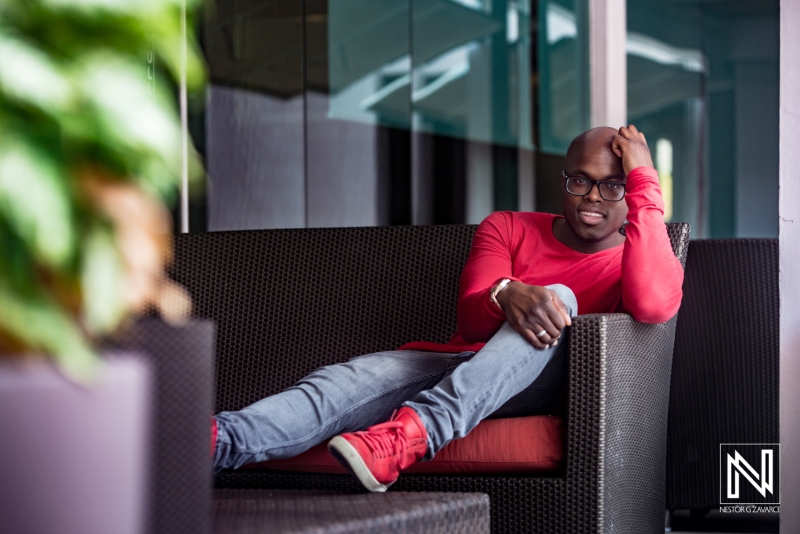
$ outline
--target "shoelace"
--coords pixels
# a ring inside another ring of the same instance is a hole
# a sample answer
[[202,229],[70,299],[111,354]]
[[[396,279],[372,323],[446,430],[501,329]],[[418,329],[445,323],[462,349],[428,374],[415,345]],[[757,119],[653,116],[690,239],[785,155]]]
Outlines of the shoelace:
[[378,451],[384,455],[399,454],[405,449],[409,447],[409,441],[403,429],[403,424],[398,421],[394,421],[390,421],[369,427],[366,431],[357,432],[356,434],[360,436],[370,449],[374,452]]

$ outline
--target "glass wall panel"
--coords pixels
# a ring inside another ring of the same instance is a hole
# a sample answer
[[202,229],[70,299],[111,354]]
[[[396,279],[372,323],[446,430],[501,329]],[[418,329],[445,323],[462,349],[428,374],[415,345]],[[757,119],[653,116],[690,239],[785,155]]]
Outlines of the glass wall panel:
[[[192,230],[408,224],[477,223],[494,210],[560,210],[559,176],[567,143],[588,125],[585,18],[586,0],[459,0],[218,0],[209,4],[201,33],[212,79],[204,103],[194,102],[199,116],[191,128],[208,161],[207,222],[190,220]],[[535,180],[540,171],[546,181]]]
[[565,166],[564,159],[568,147],[574,137],[590,128],[590,92],[588,55],[588,2],[584,0],[538,0],[538,30],[536,39],[538,66],[538,153],[536,159],[536,210],[561,214],[561,173]]
[[628,4],[628,118],[647,134],[667,203],[666,219],[692,223],[694,237],[776,237],[778,196],[778,1],[729,0],[724,2],[704,2],[697,0],[667,3],[654,0],[630,0]]
[[564,155],[572,139],[589,128],[589,113],[590,91],[588,75],[588,29],[587,6],[585,2],[574,0],[539,0],[540,30],[538,37],[539,65],[539,106],[541,111],[539,118],[540,149],[547,153]]
[[530,112],[530,7],[527,0],[413,0],[412,39],[413,87],[412,96],[414,130],[506,146],[532,148]]
[[294,0],[225,0],[208,4],[203,32],[203,46],[209,67],[210,81],[207,94],[206,121],[206,165],[208,176],[208,230],[232,230],[280,227],[302,227],[306,225],[304,133],[303,60],[303,4]]
[[529,0],[412,0],[412,88],[411,95],[413,128],[412,159],[413,220],[415,224],[479,222],[492,211],[500,209],[534,209],[533,126],[531,32],[532,13]]
[[409,2],[394,0],[318,0],[306,2],[307,81],[306,94],[306,142],[308,201],[308,226],[365,226],[410,223],[410,89]]
[[[320,26],[319,31],[327,33],[328,78],[327,82],[330,102],[328,116],[332,118],[410,129],[410,67],[411,63],[409,37],[410,4],[408,0],[327,0],[327,28]],[[325,2],[317,2],[321,9]]]

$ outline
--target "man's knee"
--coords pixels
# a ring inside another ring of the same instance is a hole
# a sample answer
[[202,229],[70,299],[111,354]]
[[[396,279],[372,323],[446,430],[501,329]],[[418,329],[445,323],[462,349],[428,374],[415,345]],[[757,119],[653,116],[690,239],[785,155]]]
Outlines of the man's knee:
[[574,316],[578,315],[578,307],[577,300],[572,290],[568,287],[562,284],[554,284],[546,286],[549,289],[555,292],[561,300],[569,309],[570,316]]

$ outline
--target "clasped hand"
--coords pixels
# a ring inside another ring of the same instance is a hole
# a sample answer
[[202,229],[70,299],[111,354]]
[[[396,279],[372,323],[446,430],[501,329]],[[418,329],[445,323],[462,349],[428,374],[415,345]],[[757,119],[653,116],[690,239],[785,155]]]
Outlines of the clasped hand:
[[[505,289],[498,294],[497,299],[505,313],[506,318],[510,325],[536,348],[541,349],[556,345],[563,329],[572,324],[567,307],[554,291],[542,286],[529,285],[519,282],[511,282]],[[536,335],[543,331],[546,332],[540,337]]]

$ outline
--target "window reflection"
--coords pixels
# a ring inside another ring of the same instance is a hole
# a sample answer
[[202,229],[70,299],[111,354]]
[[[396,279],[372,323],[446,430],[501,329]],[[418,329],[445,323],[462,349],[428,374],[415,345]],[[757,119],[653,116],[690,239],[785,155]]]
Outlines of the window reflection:
[[206,164],[208,175],[208,230],[236,230],[275,227],[302,227],[306,225],[304,159],[303,5],[296,2],[256,1],[218,1],[208,6],[203,31],[203,46],[210,73],[206,111]]
[[588,125],[588,108],[583,102],[588,93],[583,14],[587,0],[467,0],[219,0],[210,6],[203,31],[205,52],[212,72],[205,120],[209,177],[208,230],[253,228],[478,222],[497,209],[532,210],[549,209],[548,198],[558,194],[557,173],[550,177],[549,167],[560,168],[567,142]]
[[777,237],[778,171],[778,16],[778,0],[709,2],[691,1],[670,5],[654,0],[628,1],[628,118],[646,132],[654,147],[657,167],[664,154],[671,154],[672,165],[660,162],[670,173],[659,171],[666,198],[671,181],[672,219],[691,222],[693,237]]

